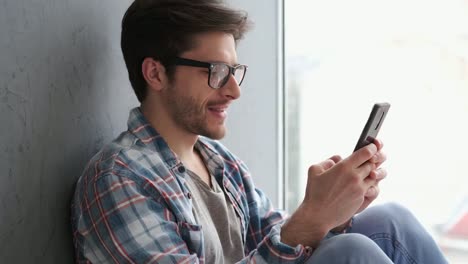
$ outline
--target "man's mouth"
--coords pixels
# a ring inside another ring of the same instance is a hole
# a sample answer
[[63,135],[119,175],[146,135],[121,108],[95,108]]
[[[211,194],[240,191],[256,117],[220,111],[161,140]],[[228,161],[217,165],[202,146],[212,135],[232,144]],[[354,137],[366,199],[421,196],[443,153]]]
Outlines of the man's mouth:
[[212,105],[207,107],[210,113],[211,113],[215,116],[222,119],[226,118],[227,114],[227,110],[229,105],[227,104],[219,104],[215,105]]
[[212,111],[221,113],[226,111],[227,110],[227,106],[211,106],[213,107],[208,107],[209,110]]

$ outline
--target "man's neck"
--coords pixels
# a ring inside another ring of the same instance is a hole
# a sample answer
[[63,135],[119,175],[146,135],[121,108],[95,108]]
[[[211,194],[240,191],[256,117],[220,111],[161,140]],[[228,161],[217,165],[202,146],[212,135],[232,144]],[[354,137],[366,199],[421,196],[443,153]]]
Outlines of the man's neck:
[[178,127],[176,123],[169,117],[168,113],[161,109],[146,107],[142,104],[141,109],[142,113],[151,125],[164,139],[171,149],[185,165],[205,182],[210,187],[212,187],[208,170],[205,165],[200,154],[195,150],[194,146],[198,139],[198,135],[191,134]]
[[158,107],[148,107],[144,104],[141,105],[141,110],[144,116],[148,121],[151,125],[164,139],[171,149],[173,151],[177,154],[178,158],[183,162],[194,160],[194,155],[196,155],[194,148],[194,146],[198,139],[198,135],[194,135],[183,130],[170,118],[168,113],[163,109],[155,109]]

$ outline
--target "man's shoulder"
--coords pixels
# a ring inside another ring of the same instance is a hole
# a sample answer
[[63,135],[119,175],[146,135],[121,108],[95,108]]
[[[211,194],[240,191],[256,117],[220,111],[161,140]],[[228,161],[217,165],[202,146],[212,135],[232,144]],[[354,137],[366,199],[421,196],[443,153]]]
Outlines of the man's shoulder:
[[115,162],[119,155],[122,155],[122,151],[126,149],[131,147],[130,140],[126,132],[122,132],[117,138],[103,146],[98,152],[93,155],[93,156],[88,162],[84,171],[84,174],[88,174],[92,171],[98,172],[101,171],[110,171],[115,167]]
[[[86,177],[91,181],[95,181],[103,177],[110,175],[127,177],[128,178],[133,178],[137,175],[145,175],[140,173],[142,171],[146,171],[153,167],[162,166],[163,162],[158,153],[151,151],[143,144],[138,144],[140,142],[136,136],[126,130],[111,142],[102,147],[89,161],[81,177]],[[150,156],[152,158],[146,158]]]

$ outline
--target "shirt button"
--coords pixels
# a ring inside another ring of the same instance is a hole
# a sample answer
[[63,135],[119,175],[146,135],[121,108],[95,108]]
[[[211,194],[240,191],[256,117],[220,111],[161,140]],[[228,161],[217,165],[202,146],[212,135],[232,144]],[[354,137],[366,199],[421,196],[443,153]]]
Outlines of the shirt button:
[[178,172],[181,173],[185,173],[186,171],[185,167],[184,166],[180,166],[178,169]]
[[191,193],[189,191],[187,194],[188,199],[191,199],[192,197]]

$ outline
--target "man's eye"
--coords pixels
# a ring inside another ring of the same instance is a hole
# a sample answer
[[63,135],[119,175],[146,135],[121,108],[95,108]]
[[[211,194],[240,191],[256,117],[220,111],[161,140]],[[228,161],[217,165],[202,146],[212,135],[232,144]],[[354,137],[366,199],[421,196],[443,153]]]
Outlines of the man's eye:
[[212,72],[215,74],[222,74],[226,72],[226,69],[224,68],[217,67],[213,69],[212,68]]

